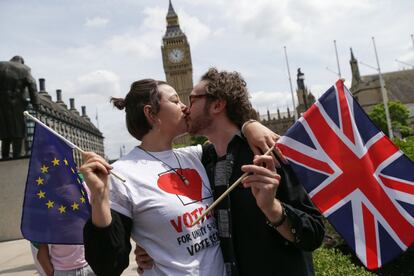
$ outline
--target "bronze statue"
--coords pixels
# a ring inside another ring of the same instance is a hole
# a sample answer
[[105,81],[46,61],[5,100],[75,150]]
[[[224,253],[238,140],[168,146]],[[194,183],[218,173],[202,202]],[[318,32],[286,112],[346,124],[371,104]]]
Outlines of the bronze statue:
[[[0,62],[0,139],[2,142],[2,159],[9,159],[10,147],[12,143],[13,149],[13,158],[17,158],[21,156],[22,143],[26,133],[26,127],[23,113],[27,108],[30,101],[36,111],[38,107],[38,100],[36,82],[34,78],[32,77],[30,68],[24,64],[23,58],[19,56],[15,56],[9,61]],[[28,99],[27,92],[29,93],[30,99]]]
[[298,68],[297,71],[297,84],[299,89],[305,90],[304,79],[305,79],[304,77],[304,73],[301,72],[301,68]]

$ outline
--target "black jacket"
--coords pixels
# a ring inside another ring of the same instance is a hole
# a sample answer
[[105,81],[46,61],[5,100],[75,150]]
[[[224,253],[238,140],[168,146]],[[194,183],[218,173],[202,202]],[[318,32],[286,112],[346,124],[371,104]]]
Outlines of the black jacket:
[[[295,239],[292,243],[283,238],[277,231],[266,224],[266,217],[258,207],[250,188],[244,188],[241,184],[230,193],[230,198],[232,242],[237,269],[240,275],[314,275],[311,252],[321,245],[325,232],[321,214],[311,202],[304,188],[298,181],[290,166],[283,165],[276,170],[281,176],[281,180],[276,197],[284,204],[288,221],[290,222]],[[229,183],[231,184],[242,175],[241,166],[247,164],[252,164],[253,154],[244,138],[236,134],[228,146],[227,153],[234,155],[233,168]],[[217,156],[213,145],[203,146],[203,162],[212,185],[214,181],[214,170],[217,160]],[[221,244],[224,256],[226,248],[225,242]]]

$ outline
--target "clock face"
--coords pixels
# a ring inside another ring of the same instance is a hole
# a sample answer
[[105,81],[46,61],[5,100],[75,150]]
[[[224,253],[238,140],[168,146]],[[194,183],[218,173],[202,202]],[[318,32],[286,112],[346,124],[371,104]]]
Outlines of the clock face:
[[174,63],[179,63],[183,60],[184,56],[184,52],[181,49],[175,48],[170,51],[169,50],[168,56],[169,60]]

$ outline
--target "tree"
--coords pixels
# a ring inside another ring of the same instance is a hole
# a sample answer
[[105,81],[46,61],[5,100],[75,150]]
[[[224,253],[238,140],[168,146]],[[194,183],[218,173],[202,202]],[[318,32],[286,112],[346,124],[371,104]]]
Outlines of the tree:
[[414,136],[411,136],[404,139],[397,139],[399,138],[394,139],[394,143],[413,161],[414,161]]
[[[410,126],[408,122],[409,116],[409,110],[405,105],[398,101],[388,101],[388,108],[390,113],[392,129],[400,132],[402,137],[405,137],[410,135],[412,131]],[[369,116],[374,123],[378,127],[387,135],[389,135],[386,120],[385,113],[384,104],[377,104],[369,114]]]

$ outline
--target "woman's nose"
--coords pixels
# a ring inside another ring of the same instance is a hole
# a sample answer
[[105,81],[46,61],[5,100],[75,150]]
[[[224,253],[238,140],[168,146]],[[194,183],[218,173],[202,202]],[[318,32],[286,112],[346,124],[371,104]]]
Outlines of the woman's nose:
[[189,107],[184,104],[183,103],[181,108],[183,113],[188,114],[189,112]]

